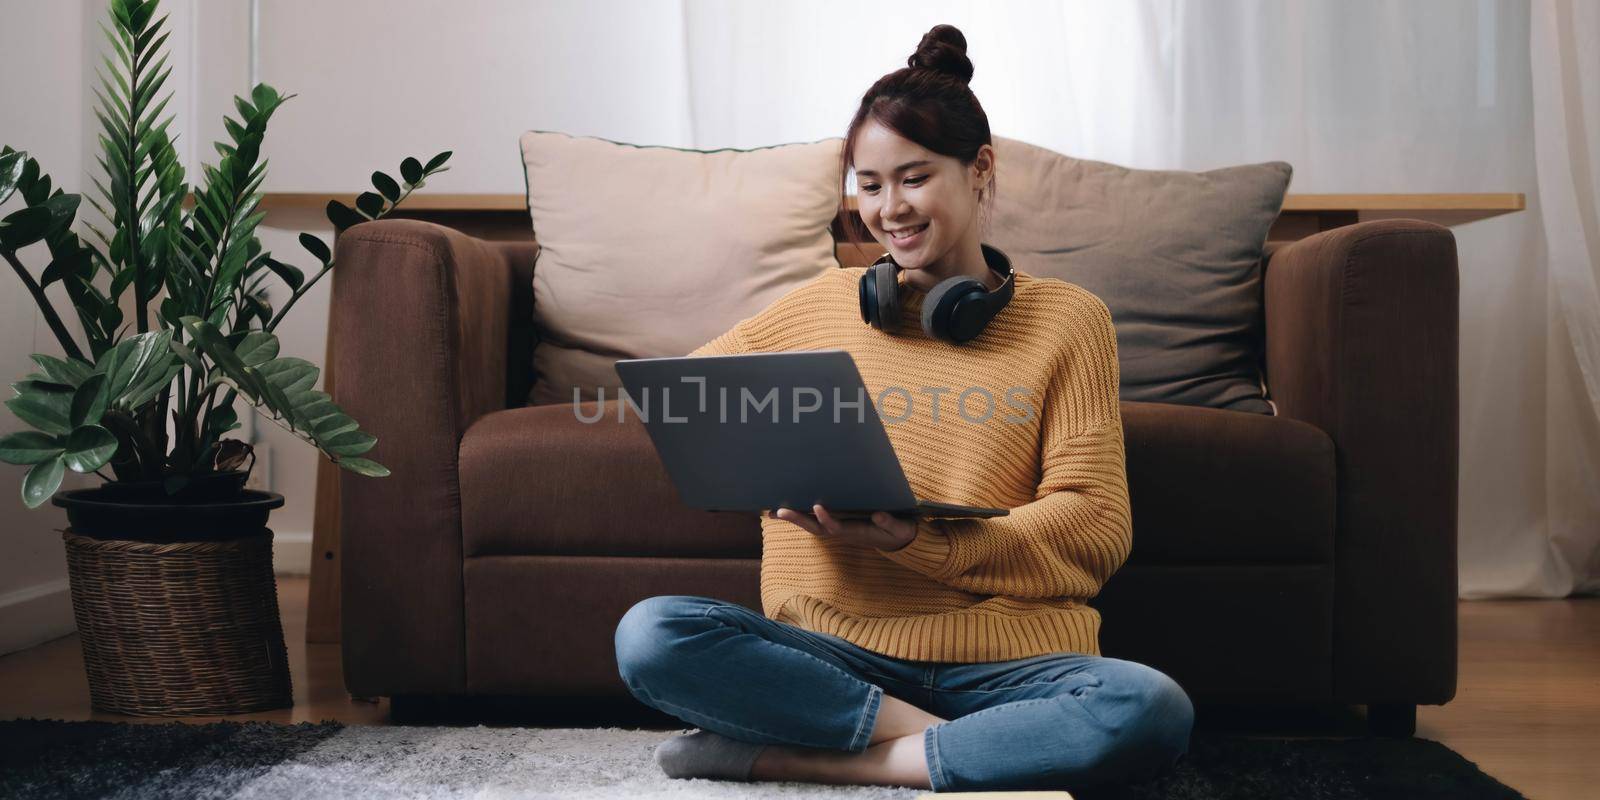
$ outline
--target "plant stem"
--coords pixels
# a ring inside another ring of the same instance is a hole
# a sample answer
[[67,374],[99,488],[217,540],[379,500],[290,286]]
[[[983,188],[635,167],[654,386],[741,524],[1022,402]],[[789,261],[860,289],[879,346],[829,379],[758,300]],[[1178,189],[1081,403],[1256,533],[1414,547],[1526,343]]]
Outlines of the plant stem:
[[[272,319],[263,329],[268,332],[272,332],[296,301],[312,287],[322,276],[333,268],[337,259],[331,259],[328,263],[309,280],[293,293],[291,297]],[[418,184],[412,184],[388,208],[372,219],[374,221],[385,217],[403,203],[416,188]],[[420,180],[425,181],[428,176],[426,173]],[[334,236],[337,238],[337,229]]]
[[292,296],[264,328],[265,332],[272,332],[296,301],[303,295],[326,273],[331,270],[336,261],[330,260],[324,267],[292,294]]
[[131,74],[129,84],[129,117],[127,122],[128,136],[127,150],[129,183],[128,192],[128,215],[126,232],[128,236],[128,254],[135,271],[134,283],[137,330],[141,334],[148,330],[147,313],[143,291],[143,268],[139,247],[140,221],[138,206],[141,183],[138,173],[139,164],[137,135],[140,59],[143,50],[138,48],[139,36],[129,34],[127,43],[130,51]]
[[198,417],[198,423],[196,429],[196,441],[197,445],[205,436],[206,428],[209,424],[216,395],[215,390],[207,392],[206,397],[205,409],[202,416]]
[[204,312],[201,318],[209,323],[212,310],[212,295],[215,291],[217,279],[227,254],[228,241],[233,227],[233,222],[239,215],[237,207],[229,207],[229,220],[224,225],[218,240],[218,251],[216,255],[216,264],[208,278],[206,291],[203,299],[204,305]]
[[47,322],[67,354],[80,360],[85,360],[82,352],[66,328],[42,289],[16,257],[13,251],[7,251],[3,254],[26,286],[40,308]]
[[129,417],[126,412],[119,410],[108,410],[102,418],[109,428],[119,430],[133,442],[136,456],[140,464],[141,477],[148,479],[160,479],[160,466],[164,458],[164,452],[158,452],[136,419]]

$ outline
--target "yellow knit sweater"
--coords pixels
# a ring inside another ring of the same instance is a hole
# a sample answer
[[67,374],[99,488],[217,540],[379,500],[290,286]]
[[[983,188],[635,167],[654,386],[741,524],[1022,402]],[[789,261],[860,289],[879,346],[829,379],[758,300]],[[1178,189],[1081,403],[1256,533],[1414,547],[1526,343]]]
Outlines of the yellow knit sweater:
[[[835,269],[805,283],[694,351],[693,355],[842,348],[853,356],[915,495],[933,501],[1011,509],[1008,516],[990,519],[921,521],[915,540],[893,552],[812,534],[792,523],[763,517],[762,602],[766,617],[847,640],[869,650],[901,659],[962,663],[1001,661],[1063,651],[1099,655],[1100,614],[1086,603],[1125,561],[1131,546],[1131,525],[1118,394],[1119,372],[1115,334],[1109,310],[1097,296],[1074,284],[1017,272],[1014,298],[978,337],[959,346],[930,337],[919,327],[924,292],[901,283],[902,323],[894,334],[876,330],[860,321],[856,287],[865,267]],[[992,413],[982,393],[969,387],[983,387],[993,399]],[[956,402],[967,391],[964,416]]]

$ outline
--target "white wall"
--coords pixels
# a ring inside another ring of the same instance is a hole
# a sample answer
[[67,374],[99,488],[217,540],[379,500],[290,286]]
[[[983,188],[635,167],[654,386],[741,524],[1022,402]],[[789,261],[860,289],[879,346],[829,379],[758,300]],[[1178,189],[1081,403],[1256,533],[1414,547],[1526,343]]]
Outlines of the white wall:
[[[31,153],[55,186],[79,194],[94,192],[88,176],[97,173],[98,123],[92,113],[93,87],[104,46],[105,3],[94,0],[49,1],[7,0],[0,2],[0,55],[5,61],[0,73],[0,106],[5,113],[0,142]],[[51,504],[30,510],[21,502],[20,485],[27,468],[0,463],[0,645],[1,654],[69,633],[74,629],[67,589],[64,548],[59,531],[67,526],[65,511]],[[7,264],[0,279],[0,374],[8,384],[38,369],[28,356],[33,353],[63,354],[63,350],[27,289]],[[196,146],[184,127],[193,93],[194,0],[167,0],[171,75],[166,88],[174,94],[167,111],[174,114],[180,155],[192,164]],[[86,344],[65,291],[58,283],[46,291],[51,303],[80,344]],[[43,244],[24,250],[21,259],[36,280],[49,260]],[[100,485],[101,477],[67,471],[62,490]],[[8,410],[0,410],[0,435],[28,428]],[[0,209],[2,215],[22,206],[16,196]],[[131,321],[131,291],[124,296],[125,317]],[[80,221],[90,211],[86,202],[80,208]]]
[[[7,64],[0,71],[0,105],[6,118],[0,129],[0,142],[30,152],[57,184],[69,191],[81,191],[84,138],[85,8],[78,2],[43,3],[9,0],[0,6],[0,50]],[[66,527],[65,511],[50,504],[31,511],[22,503],[20,489],[24,467],[0,464],[0,654],[67,633],[72,629],[70,605],[66,591],[64,549],[58,529]],[[62,351],[28,291],[7,264],[0,281],[0,369],[7,385],[37,368],[28,356],[36,352],[60,355]],[[46,292],[59,313],[71,319],[70,304],[58,284]],[[28,427],[6,409],[0,411],[0,436]],[[25,251],[36,277],[42,267],[41,244]],[[92,483],[69,471],[65,488]],[[0,207],[0,214],[9,213],[22,205],[19,197]],[[7,386],[2,392],[6,399],[14,394]]]

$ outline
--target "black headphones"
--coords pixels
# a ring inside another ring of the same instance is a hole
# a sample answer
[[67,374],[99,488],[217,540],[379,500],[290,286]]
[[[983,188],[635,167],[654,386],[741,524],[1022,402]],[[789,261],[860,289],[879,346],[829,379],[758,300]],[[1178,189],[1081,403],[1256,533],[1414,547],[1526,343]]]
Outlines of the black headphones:
[[[979,244],[988,268],[1004,276],[1001,286],[992,292],[980,280],[967,276],[956,276],[943,280],[930,290],[921,307],[921,327],[930,337],[958,344],[972,339],[980,334],[992,318],[1004,308],[1013,296],[1015,272],[1008,257],[1002,252],[986,244]],[[859,287],[860,312],[863,321],[877,329],[892,333],[901,318],[898,276],[902,268],[886,253],[863,272]]]

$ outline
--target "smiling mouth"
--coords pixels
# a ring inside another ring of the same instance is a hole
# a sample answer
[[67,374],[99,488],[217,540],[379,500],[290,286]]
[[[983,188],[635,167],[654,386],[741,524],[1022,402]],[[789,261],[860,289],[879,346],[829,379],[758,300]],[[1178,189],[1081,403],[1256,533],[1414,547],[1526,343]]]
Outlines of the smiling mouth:
[[925,223],[919,226],[888,232],[891,238],[897,241],[903,241],[915,236],[927,228],[929,224]]

